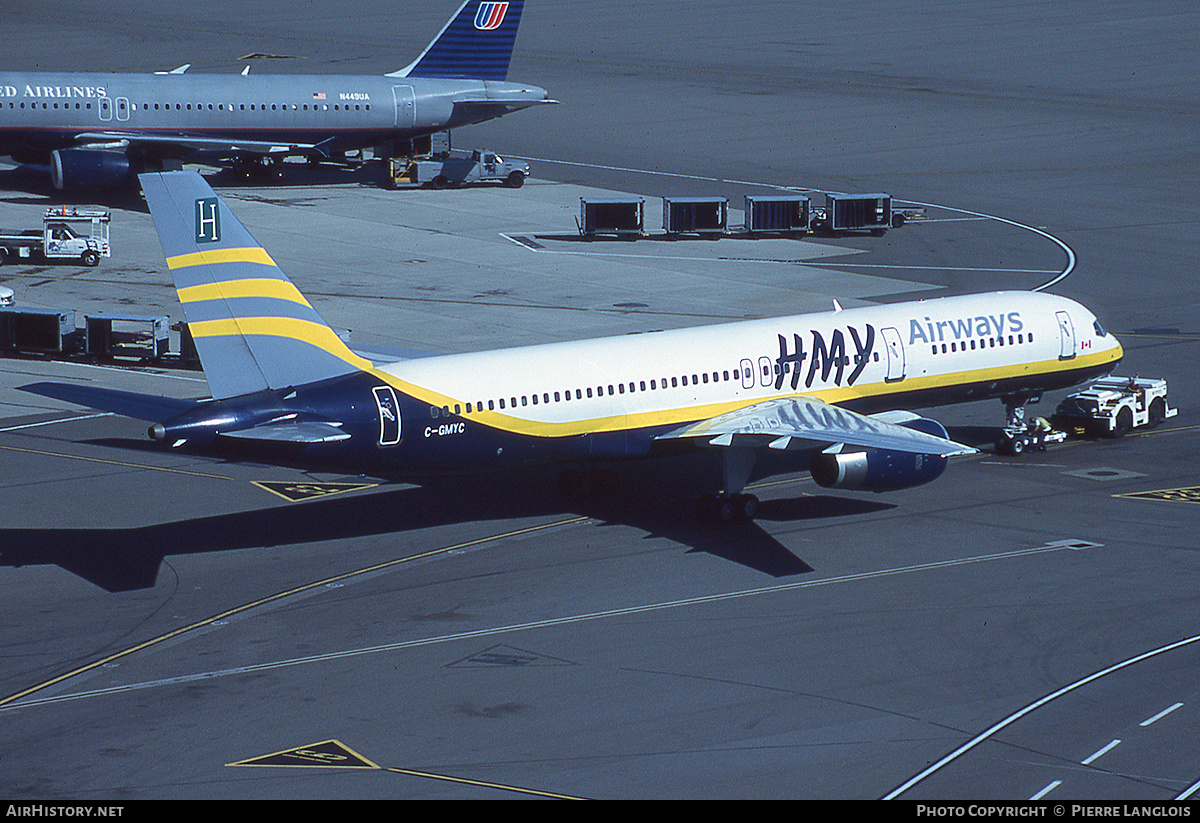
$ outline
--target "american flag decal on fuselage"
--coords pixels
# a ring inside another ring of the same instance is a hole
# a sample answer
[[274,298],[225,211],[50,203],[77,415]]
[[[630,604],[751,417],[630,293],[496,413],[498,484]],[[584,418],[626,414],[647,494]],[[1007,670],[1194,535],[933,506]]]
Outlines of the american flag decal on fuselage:
[[509,5],[509,2],[481,2],[477,11],[474,22],[475,29],[482,31],[489,31],[499,28],[503,21]]

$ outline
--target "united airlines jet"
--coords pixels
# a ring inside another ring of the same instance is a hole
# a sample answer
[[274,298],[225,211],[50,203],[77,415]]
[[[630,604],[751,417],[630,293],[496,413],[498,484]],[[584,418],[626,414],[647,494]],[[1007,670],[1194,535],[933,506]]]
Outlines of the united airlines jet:
[[209,401],[180,401],[109,391],[42,384],[28,389],[152,422],[150,438],[172,447],[243,449],[261,461],[274,455],[291,466],[338,467],[383,477],[487,469],[544,461],[568,464],[654,456],[686,445],[711,451],[724,464],[724,486],[704,498],[702,510],[721,521],[754,517],[759,501],[743,491],[757,456],[767,449],[809,454],[813,479],[825,487],[884,491],[920,485],[941,476],[949,457],[975,451],[950,439],[941,424],[902,409],[1001,397],[1011,404],[1109,372],[1122,357],[1122,347],[1084,306],[1066,298],[1033,292],[997,292],[591,340],[374,363],[350,350],[198,174],[189,171],[142,175],[142,186],[212,393]]
[[0,154],[23,164],[47,165],[57,189],[107,189],[131,183],[138,172],[180,168],[183,161],[235,166],[247,172],[278,170],[277,161],[290,155],[336,160],[364,147],[389,146],[402,155],[413,139],[553,101],[541,87],[506,81],[524,1],[494,2],[467,0],[423,53],[410,65],[386,76],[291,75],[188,75],[185,67],[159,74],[0,72]]

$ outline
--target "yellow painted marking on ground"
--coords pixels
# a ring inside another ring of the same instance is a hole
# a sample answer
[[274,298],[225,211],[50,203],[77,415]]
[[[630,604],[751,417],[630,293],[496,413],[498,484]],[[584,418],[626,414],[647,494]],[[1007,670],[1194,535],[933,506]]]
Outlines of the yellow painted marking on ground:
[[346,492],[377,487],[379,483],[324,483],[309,481],[252,481],[253,485],[257,486],[290,502],[299,502]]
[[1138,492],[1117,494],[1113,497],[1124,498],[1200,504],[1200,486],[1166,489]]
[[584,522],[591,518],[580,516],[522,528],[487,536],[393,560],[309,583],[238,606],[111,654],[0,699],[0,710],[37,692],[99,668],[170,640],[265,605],[336,583],[419,560],[433,557],[476,546],[557,527]]
[[323,742],[302,746],[227,764],[230,767],[249,766],[260,767],[309,768],[352,768],[378,770],[383,768],[334,738]]
[[131,463],[106,459],[52,452],[48,451],[0,445],[0,449],[22,453],[53,457],[139,469],[226,480],[233,480],[234,477],[203,472],[142,464]]

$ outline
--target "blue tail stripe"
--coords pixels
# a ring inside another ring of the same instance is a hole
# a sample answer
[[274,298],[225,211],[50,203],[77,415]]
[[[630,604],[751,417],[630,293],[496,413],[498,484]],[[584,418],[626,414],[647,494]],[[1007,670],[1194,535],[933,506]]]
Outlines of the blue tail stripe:
[[[410,77],[469,79],[501,81],[506,80],[523,7],[525,0],[512,0],[507,3],[497,3],[484,0],[471,0],[463,5],[454,19],[430,46],[408,73]],[[491,29],[481,30],[477,21],[496,20],[502,13],[503,17],[499,25]],[[480,6],[490,7],[480,12]]]

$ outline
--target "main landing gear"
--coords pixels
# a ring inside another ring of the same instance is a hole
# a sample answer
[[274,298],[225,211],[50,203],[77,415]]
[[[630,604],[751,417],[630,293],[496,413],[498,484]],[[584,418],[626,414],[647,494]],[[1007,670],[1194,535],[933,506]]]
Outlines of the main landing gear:
[[283,177],[283,164],[277,160],[258,157],[252,158],[240,158],[234,161],[231,167],[235,174],[243,180],[248,181],[279,182]]
[[756,459],[756,453],[752,448],[720,447],[724,478],[723,491],[702,496],[699,501],[698,512],[701,520],[710,522],[727,523],[753,520],[758,511],[759,500],[754,494],[742,493]]
[[699,501],[698,512],[700,519],[707,522],[730,523],[738,521],[752,521],[758,512],[759,500],[755,495],[742,493],[730,495],[724,492],[720,492],[702,496]]

